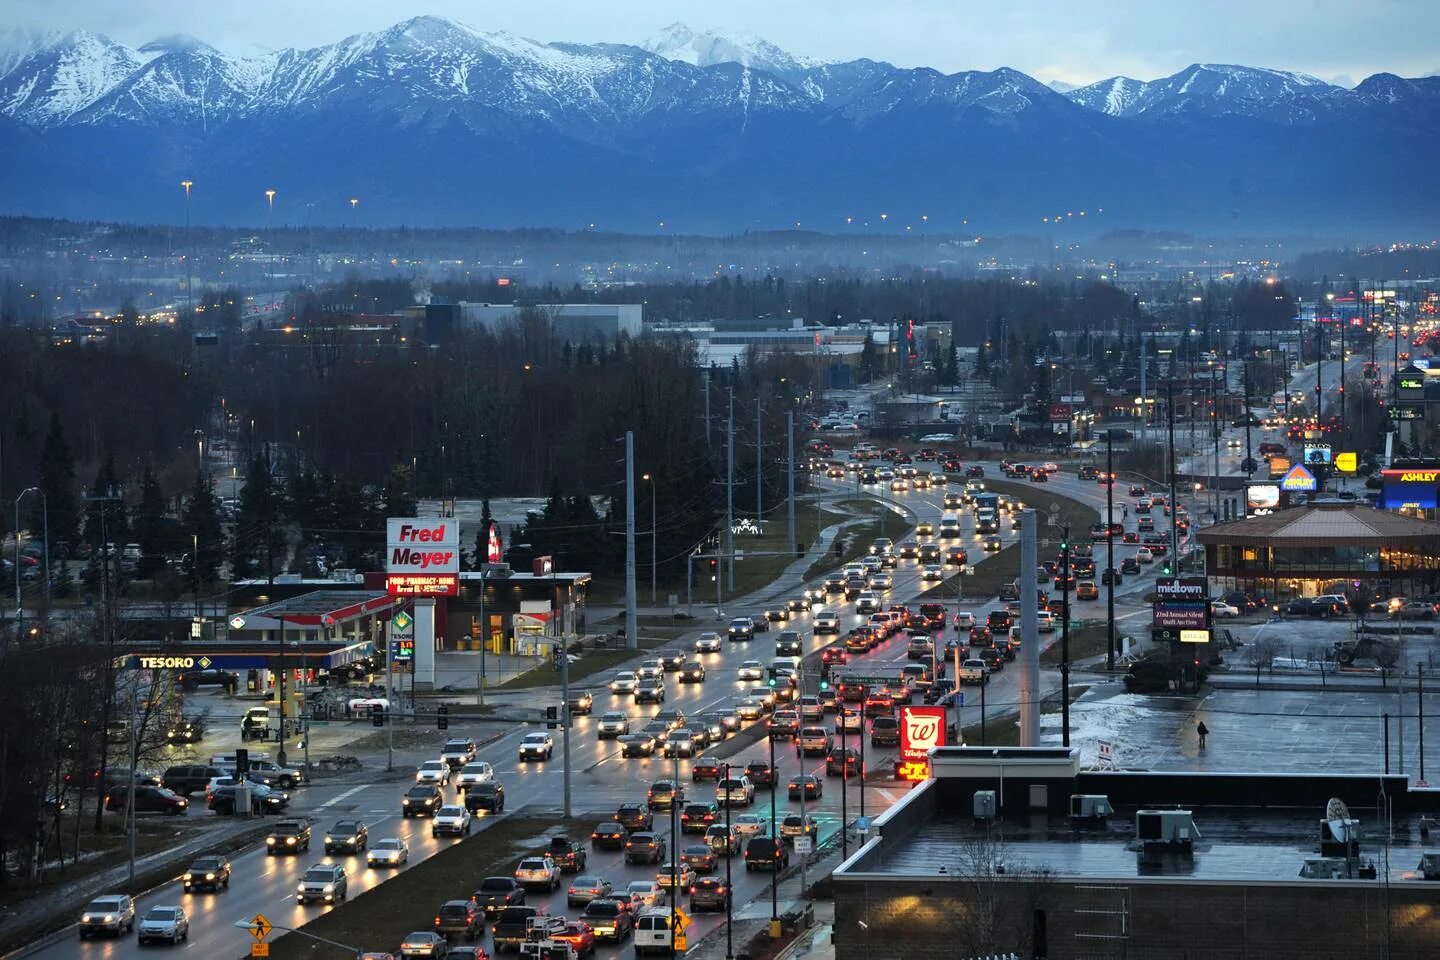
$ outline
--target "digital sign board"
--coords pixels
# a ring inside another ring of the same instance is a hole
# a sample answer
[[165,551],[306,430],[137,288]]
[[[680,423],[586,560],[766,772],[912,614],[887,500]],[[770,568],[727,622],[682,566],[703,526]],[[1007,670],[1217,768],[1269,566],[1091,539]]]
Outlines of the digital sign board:
[[1247,514],[1251,515],[1262,512],[1269,512],[1278,508],[1280,500],[1280,489],[1278,484],[1253,484],[1246,487]]
[[1437,493],[1440,489],[1440,466],[1432,468],[1420,467],[1387,469],[1382,471],[1382,490],[1377,505],[1384,509],[1437,509]]

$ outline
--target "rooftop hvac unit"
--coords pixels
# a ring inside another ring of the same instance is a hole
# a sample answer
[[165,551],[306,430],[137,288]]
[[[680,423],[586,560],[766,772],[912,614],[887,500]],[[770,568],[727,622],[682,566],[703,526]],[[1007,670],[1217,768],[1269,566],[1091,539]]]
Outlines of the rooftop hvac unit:
[[991,790],[975,791],[972,806],[974,820],[987,821],[995,819],[998,807],[996,791]]
[[1139,810],[1136,815],[1136,837],[1145,847],[1168,846],[1190,849],[1195,841],[1201,837],[1190,810]]
[[1306,857],[1299,876],[1306,879],[1346,879],[1346,862],[1344,858],[1319,856],[1321,857]]
[[1440,853],[1424,852],[1417,869],[1426,881],[1440,881]]
[[1070,811],[1069,815],[1072,823],[1103,823],[1115,812],[1106,795],[1077,795],[1070,796]]

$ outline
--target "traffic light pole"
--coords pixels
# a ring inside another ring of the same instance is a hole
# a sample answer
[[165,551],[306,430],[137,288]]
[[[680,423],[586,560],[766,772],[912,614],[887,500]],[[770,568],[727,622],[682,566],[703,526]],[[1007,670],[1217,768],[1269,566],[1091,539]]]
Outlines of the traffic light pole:
[[725,898],[726,920],[726,960],[734,960],[733,942],[732,885],[732,864],[735,848],[731,814],[732,801],[729,796],[729,782],[731,778],[731,766],[726,762],[722,768],[723,781],[726,785],[725,815],[726,839],[726,894]]
[[1062,728],[1063,746],[1068,749],[1070,745],[1070,719],[1069,714],[1070,678],[1069,623],[1070,618],[1069,601],[1069,586],[1071,571],[1069,542],[1070,528],[1066,524],[1062,529],[1062,621],[1061,625],[1062,687]]
[[570,731],[571,725],[569,675],[568,664],[569,656],[563,636],[558,636],[560,647],[559,651],[562,692],[562,703],[561,707],[562,719],[563,783],[563,809],[565,818],[568,819],[572,816]]
[[1107,557],[1107,575],[1101,579],[1103,584],[1106,579],[1108,640],[1107,647],[1107,672],[1115,669],[1116,650],[1115,625],[1115,594],[1119,573],[1114,564],[1113,508],[1113,492],[1116,481],[1113,466],[1113,428],[1106,430],[1107,474],[1107,514],[1105,519],[1106,527]]
[[778,921],[778,879],[780,872],[778,857],[782,843],[778,830],[776,807],[776,794],[778,790],[778,772],[776,766],[773,734],[766,736],[769,746],[771,782],[770,812],[771,816],[771,837],[775,845],[776,860],[772,865],[771,897],[772,913],[771,919],[772,929]]

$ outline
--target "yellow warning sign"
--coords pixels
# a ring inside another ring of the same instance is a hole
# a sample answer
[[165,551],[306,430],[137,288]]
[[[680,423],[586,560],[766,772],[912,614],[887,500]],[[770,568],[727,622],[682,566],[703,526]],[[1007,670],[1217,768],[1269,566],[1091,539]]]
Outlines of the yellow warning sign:
[[676,927],[681,930],[688,929],[692,921],[690,917],[679,907],[675,907],[673,911],[675,920]]
[[256,958],[268,958],[270,955],[270,943],[262,941],[258,941],[252,944],[250,956]]
[[257,914],[252,920],[250,931],[253,937],[258,941],[264,941],[273,928],[271,922],[262,914]]
[[676,934],[674,938],[674,947],[677,952],[688,950],[688,941],[685,933],[682,931]]

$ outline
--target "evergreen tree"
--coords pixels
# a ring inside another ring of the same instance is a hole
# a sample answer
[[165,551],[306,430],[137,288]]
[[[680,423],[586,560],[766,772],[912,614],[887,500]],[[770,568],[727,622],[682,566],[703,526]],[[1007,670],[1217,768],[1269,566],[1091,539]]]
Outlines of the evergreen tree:
[[982,341],[977,350],[975,366],[975,373],[981,377],[988,377],[990,373],[990,364],[989,355],[986,344]]
[[48,513],[48,526],[50,541],[56,543],[64,541],[73,544],[79,541],[80,519],[74,459],[58,416],[52,412],[49,428],[44,442],[39,469],[40,479],[39,486],[44,495],[44,508]]
[[245,485],[240,494],[231,546],[232,576],[236,579],[260,576],[272,576],[284,562],[284,531],[282,525],[282,498],[273,478],[266,454],[257,454],[247,467]]
[[85,506],[84,542],[99,547],[105,542],[124,543],[129,535],[129,523],[125,503],[119,499],[123,485],[117,473],[114,458],[112,453],[106,459],[90,488],[89,498]]
[[[174,525],[168,516],[166,498],[151,468],[147,463],[141,482],[140,500],[135,513],[134,531],[141,548],[141,557],[137,570],[137,577],[148,578],[165,565],[165,553],[174,548],[176,539]],[[106,521],[108,530],[108,515]]]
[[224,555],[225,545],[215,497],[210,477],[203,471],[199,471],[184,510],[183,527],[191,548],[189,573],[197,583],[208,583],[216,578]]
[[385,517],[415,517],[418,506],[414,492],[414,478],[409,466],[397,462],[390,469],[385,487],[383,508]]

